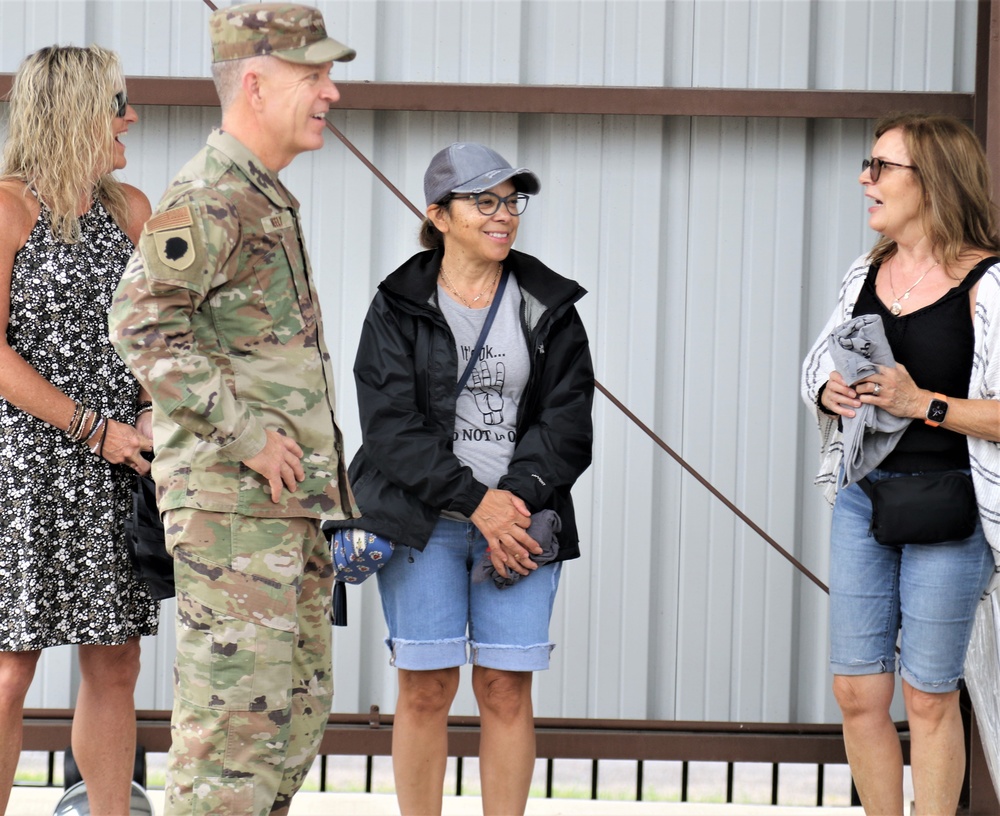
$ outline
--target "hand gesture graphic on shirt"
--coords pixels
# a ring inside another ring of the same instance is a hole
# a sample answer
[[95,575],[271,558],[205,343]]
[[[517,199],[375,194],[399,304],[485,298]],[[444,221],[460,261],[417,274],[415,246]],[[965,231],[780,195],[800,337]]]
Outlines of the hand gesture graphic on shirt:
[[503,362],[496,362],[495,375],[490,369],[490,363],[486,360],[482,360],[478,370],[474,368],[471,374],[472,385],[469,389],[475,398],[477,406],[482,413],[485,425],[500,425],[503,421],[503,403],[502,390],[504,382],[505,370]]

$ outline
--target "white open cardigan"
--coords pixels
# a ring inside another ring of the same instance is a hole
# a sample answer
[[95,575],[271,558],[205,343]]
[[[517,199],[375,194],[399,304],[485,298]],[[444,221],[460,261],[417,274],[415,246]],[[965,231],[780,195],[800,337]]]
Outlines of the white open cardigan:
[[[855,259],[843,280],[836,308],[805,359],[802,368],[801,395],[816,418],[820,435],[820,468],[814,481],[823,488],[825,497],[832,504],[836,495],[838,474],[843,454],[843,445],[836,418],[820,411],[816,401],[820,387],[827,381],[834,367],[827,346],[827,338],[835,327],[853,316],[854,307],[869,270],[868,254]],[[967,396],[971,399],[1000,399],[1000,264],[995,264],[981,277],[977,293],[974,326],[975,346],[972,372]],[[980,516],[986,537],[1000,570],[1000,443],[967,436],[972,474]],[[994,580],[991,589],[998,583]]]

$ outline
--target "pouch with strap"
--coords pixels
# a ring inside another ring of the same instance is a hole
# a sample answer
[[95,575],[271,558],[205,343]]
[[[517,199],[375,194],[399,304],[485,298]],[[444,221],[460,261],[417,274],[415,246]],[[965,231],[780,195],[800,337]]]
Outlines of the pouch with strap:
[[907,476],[891,477],[872,482],[866,476],[857,482],[872,501],[871,531],[878,543],[889,546],[901,546],[905,544],[932,544],[962,541],[972,535],[978,522],[978,507],[971,476],[963,471],[950,470]]

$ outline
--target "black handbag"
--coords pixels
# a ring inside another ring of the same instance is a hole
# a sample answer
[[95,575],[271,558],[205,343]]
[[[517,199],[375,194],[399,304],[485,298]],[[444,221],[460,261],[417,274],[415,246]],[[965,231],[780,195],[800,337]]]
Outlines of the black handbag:
[[888,478],[873,482],[866,477],[857,482],[872,501],[872,517],[870,530],[878,543],[889,546],[901,546],[907,544],[931,544],[962,541],[975,531],[979,515],[973,483],[970,475],[964,472],[951,470]]
[[155,485],[151,477],[135,474],[133,486],[133,512],[125,521],[126,544],[136,577],[145,582],[153,600],[164,600],[175,596],[173,566],[173,559],[166,551],[164,528],[156,504]]

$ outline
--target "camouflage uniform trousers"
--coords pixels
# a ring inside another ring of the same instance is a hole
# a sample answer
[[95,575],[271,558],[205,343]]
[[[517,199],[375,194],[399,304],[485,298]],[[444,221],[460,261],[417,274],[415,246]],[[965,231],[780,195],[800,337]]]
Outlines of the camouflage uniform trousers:
[[270,519],[181,508],[165,512],[166,544],[174,559],[177,596],[177,641],[171,747],[168,758],[165,813],[169,816],[184,814],[286,814],[317,753],[332,702],[330,603],[333,570],[330,552],[317,520],[299,517]]

